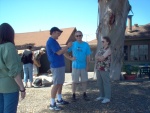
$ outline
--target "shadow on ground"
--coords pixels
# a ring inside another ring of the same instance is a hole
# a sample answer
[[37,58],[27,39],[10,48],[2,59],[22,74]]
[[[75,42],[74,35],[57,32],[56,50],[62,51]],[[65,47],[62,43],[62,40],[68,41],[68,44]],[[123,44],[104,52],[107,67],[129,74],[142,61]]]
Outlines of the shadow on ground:
[[[82,90],[81,85],[80,83],[77,89],[77,99],[79,99],[75,102],[71,102],[71,95],[72,97],[71,89],[71,85],[67,85],[63,87],[63,98],[66,100],[70,102],[70,104],[65,106],[60,106],[64,109],[58,112],[61,113],[150,113],[150,81],[118,81],[112,82],[112,95],[111,102],[107,104],[103,104],[102,105],[100,101],[94,101],[94,99],[98,97],[99,93],[96,82],[95,80],[91,80],[88,84],[88,88],[87,92],[88,96],[90,99],[90,101],[84,101],[82,98]],[[59,111],[51,111],[48,109],[50,96],[50,87],[45,87],[47,88],[33,88],[27,89],[27,95],[26,99],[21,102],[20,103],[18,107],[18,113],[54,113]],[[24,108],[22,107],[24,104]]]
[[[78,88],[78,92],[77,96],[78,100],[77,102],[71,102],[71,97],[72,95],[70,89],[71,91],[71,87],[72,86],[68,85],[63,88],[67,91],[64,92],[64,97],[68,102],[69,100],[70,104],[65,106],[62,106],[63,110],[59,112],[62,113],[150,113],[150,82],[148,81],[124,81],[112,82],[112,95],[111,102],[107,104],[101,104],[101,102],[99,101],[94,101],[94,100],[97,96],[98,98],[99,92],[97,88],[96,81],[91,81],[90,83],[89,81],[87,93],[91,101],[84,101],[82,98],[82,93],[79,93],[83,90],[79,87]],[[57,112],[55,111],[51,111],[48,109],[44,109],[39,112],[41,113],[46,113]]]

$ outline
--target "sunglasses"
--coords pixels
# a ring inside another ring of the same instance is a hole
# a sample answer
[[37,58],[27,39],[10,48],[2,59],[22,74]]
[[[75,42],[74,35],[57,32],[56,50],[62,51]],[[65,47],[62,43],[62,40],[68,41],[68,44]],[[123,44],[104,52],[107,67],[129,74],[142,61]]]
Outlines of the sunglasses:
[[77,35],[74,37],[82,37],[84,35]]

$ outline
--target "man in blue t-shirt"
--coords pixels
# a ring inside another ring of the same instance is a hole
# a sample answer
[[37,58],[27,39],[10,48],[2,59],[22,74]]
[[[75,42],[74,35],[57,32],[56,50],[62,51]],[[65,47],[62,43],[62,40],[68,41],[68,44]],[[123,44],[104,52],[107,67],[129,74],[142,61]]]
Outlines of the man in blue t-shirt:
[[72,87],[72,93],[73,93],[72,97],[72,101],[76,101],[76,96],[75,94],[76,90],[76,86],[78,82],[79,84],[79,78],[80,76],[83,90],[83,99],[87,101],[90,99],[88,97],[87,99],[86,90],[88,78],[88,72],[87,74],[88,68],[90,57],[91,52],[88,43],[87,43],[83,41],[82,40],[83,35],[81,31],[76,31],[75,35],[76,41],[72,43],[72,45],[68,50],[68,52],[72,52],[72,57],[70,57],[68,53],[65,53],[65,57],[72,61],[72,82],[73,80]]
[[[67,46],[62,48],[60,46],[57,41],[56,41],[63,31],[62,31],[58,28],[57,27],[53,27],[52,29],[51,27],[50,34],[51,36],[49,38],[46,44],[46,46],[47,56],[50,63],[50,66],[53,77],[53,85],[51,91],[50,107],[48,108],[51,110],[61,110],[61,108],[60,107],[56,105],[56,103],[57,102],[57,104],[62,104],[60,105],[68,104],[68,102],[63,100],[62,97],[62,93],[61,95],[62,90],[62,86],[64,82],[65,78],[65,62],[64,57],[63,55],[72,44],[70,41]],[[56,102],[55,103],[56,92],[57,94],[57,100]]]

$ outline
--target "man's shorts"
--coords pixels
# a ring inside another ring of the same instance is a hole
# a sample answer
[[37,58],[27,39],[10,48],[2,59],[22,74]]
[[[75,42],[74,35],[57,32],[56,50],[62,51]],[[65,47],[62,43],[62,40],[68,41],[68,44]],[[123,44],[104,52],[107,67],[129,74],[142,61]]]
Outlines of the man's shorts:
[[79,83],[79,78],[80,76],[80,81],[83,82],[89,81],[88,80],[88,74],[86,70],[87,69],[78,69],[72,68],[72,81],[75,83]]
[[51,68],[52,75],[53,81],[54,86],[55,85],[59,84],[63,84],[65,79],[65,67],[62,67],[58,68]]

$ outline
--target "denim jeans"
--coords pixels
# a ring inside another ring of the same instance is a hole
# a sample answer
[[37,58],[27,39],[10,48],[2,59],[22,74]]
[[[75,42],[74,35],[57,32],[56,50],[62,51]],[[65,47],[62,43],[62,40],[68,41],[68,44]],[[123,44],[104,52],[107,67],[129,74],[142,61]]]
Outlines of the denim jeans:
[[19,92],[16,92],[12,93],[0,93],[0,113],[16,113],[17,112],[17,108],[19,97]]
[[33,74],[32,76],[33,72],[33,64],[29,63],[28,64],[24,64],[23,66],[24,76],[24,82],[27,83],[28,81],[29,78],[29,82],[33,82]]

